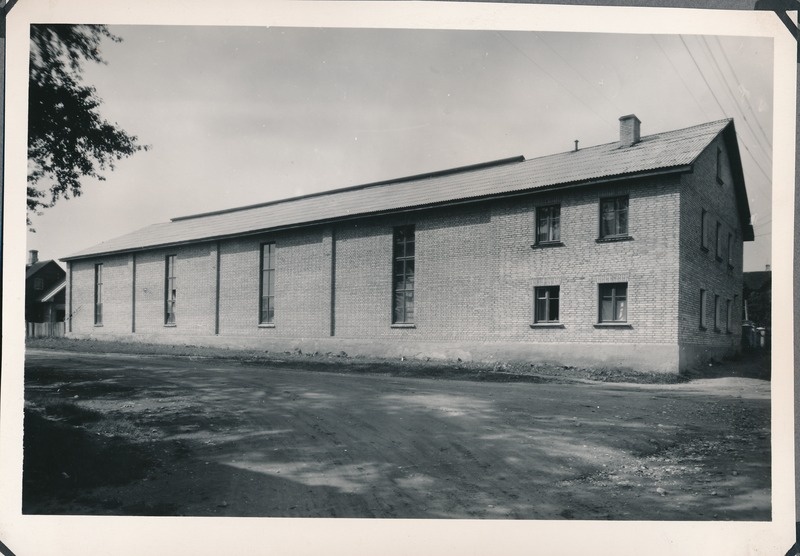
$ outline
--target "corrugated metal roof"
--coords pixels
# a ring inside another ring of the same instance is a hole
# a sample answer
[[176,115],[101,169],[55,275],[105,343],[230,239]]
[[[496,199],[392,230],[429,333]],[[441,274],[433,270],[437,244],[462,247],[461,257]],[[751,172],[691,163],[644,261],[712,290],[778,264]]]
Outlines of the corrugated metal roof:
[[65,258],[67,259],[217,238],[257,231],[281,228],[362,215],[433,205],[441,203],[526,191],[540,188],[686,166],[691,164],[703,150],[732,120],[726,119],[677,130],[642,137],[639,143],[623,149],[616,142],[513,163],[504,161],[500,164],[453,172],[331,191],[308,196],[236,209],[173,219],[169,222],[156,224],[101,243]]

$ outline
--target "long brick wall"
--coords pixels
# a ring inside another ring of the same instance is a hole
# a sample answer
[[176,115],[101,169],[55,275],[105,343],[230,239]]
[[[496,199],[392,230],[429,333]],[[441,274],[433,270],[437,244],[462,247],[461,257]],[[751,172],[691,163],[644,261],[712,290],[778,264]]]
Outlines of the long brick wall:
[[[699,234],[693,214],[701,204],[716,214],[734,214],[729,206],[718,205],[694,183],[708,168],[704,159],[692,175],[656,177],[363,219],[329,225],[72,262],[69,289],[73,336],[254,346],[267,349],[316,344],[334,352],[338,341],[352,351],[396,353],[405,349],[411,354],[503,358],[504,351],[514,357],[587,362],[594,358],[604,364],[638,364],[677,368],[679,343],[694,343],[698,335],[690,295],[703,284],[712,294],[732,295],[741,288],[741,232],[733,271],[724,268],[698,248]],[[392,326],[392,248],[394,227],[410,225],[416,230],[414,327]],[[599,204],[602,197],[628,195],[629,241],[599,242]],[[598,326],[599,283],[627,282],[628,319],[624,326]],[[259,324],[260,246],[266,242],[275,242],[275,323]],[[536,206],[560,204],[561,246],[534,247]],[[533,326],[534,287],[560,286],[560,318],[557,326]],[[175,326],[165,325],[165,263],[169,254],[176,255],[177,297]],[[94,263],[104,264],[104,325],[93,325]],[[738,343],[738,319],[732,335],[707,332],[699,342]],[[730,216],[725,225],[736,225]]]

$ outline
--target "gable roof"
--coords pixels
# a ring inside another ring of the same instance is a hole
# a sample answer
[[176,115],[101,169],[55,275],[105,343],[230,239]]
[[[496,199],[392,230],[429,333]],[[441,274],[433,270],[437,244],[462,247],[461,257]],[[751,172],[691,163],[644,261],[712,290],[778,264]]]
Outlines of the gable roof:
[[66,273],[60,265],[54,260],[43,260],[26,266],[26,273],[25,278],[27,280],[32,277],[46,267],[52,264],[57,266],[60,271],[66,276]]
[[[219,239],[237,235],[250,234],[360,217],[528,192],[545,188],[587,184],[659,173],[688,171],[701,152],[725,129],[733,132],[733,149],[738,161],[738,150],[731,118],[642,137],[639,142],[629,147],[620,147],[619,141],[528,160],[518,157],[428,174],[368,184],[255,205],[175,218],[168,222],[155,224],[99,244],[62,259],[69,260],[99,255]],[[743,193],[746,216],[742,225],[749,225],[749,209]],[[740,182],[744,191],[743,177]]]

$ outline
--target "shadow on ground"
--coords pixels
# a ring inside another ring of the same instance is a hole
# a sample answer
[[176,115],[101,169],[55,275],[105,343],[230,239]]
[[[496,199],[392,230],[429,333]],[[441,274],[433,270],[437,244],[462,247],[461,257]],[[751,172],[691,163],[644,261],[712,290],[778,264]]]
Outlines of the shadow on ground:
[[770,520],[769,400],[731,395],[702,396],[672,384],[670,388],[573,384],[505,384],[358,376],[258,368],[216,361],[177,359],[62,356],[36,353],[27,359],[23,512],[29,513],[77,514],[447,518],[703,520],[714,519]]

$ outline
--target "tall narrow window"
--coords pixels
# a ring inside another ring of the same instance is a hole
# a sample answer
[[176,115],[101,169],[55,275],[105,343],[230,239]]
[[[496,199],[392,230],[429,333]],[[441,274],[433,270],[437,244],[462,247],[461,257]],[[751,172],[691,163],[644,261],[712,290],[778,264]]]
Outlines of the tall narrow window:
[[720,299],[719,295],[714,294],[714,329],[716,332],[720,332],[721,316],[721,308]]
[[536,287],[534,292],[535,296],[534,323],[554,323],[559,321],[559,286],[548,286],[546,287]]
[[723,183],[722,174],[722,152],[720,148],[717,149],[716,166],[716,179],[717,183],[721,184]]
[[733,268],[733,235],[729,231],[727,242],[727,263],[729,267]]
[[726,302],[726,332],[729,333],[732,331],[732,302],[729,298]]
[[537,207],[536,214],[537,225],[536,244],[556,243],[560,242],[560,205],[549,206]]
[[708,251],[708,241],[707,237],[708,231],[708,227],[707,223],[708,219],[708,213],[705,209],[701,209],[701,249]]
[[103,319],[103,275],[103,263],[97,263],[94,268],[95,272],[94,295],[94,325],[102,325]]
[[600,204],[600,237],[604,238],[623,237],[628,235],[628,196],[620,196],[611,198],[601,199]]
[[415,234],[413,225],[394,229],[393,267],[393,289],[394,293],[393,304],[393,324],[414,324],[414,291],[415,257]]
[[705,330],[707,325],[706,312],[706,290],[701,288],[700,293],[700,300],[699,325],[700,329]]
[[600,303],[599,320],[600,323],[613,323],[618,322],[623,323],[627,321],[627,283],[609,283],[607,284],[599,284],[599,298]]
[[274,324],[275,308],[275,242],[267,243],[261,245],[261,262],[260,303],[260,313],[259,324]]
[[166,255],[165,282],[165,324],[170,325],[176,324],[176,274],[175,267],[176,255]]
[[716,223],[715,248],[715,256],[718,261],[721,261],[723,252],[722,243],[722,239],[723,235],[722,230],[722,224],[719,222]]

